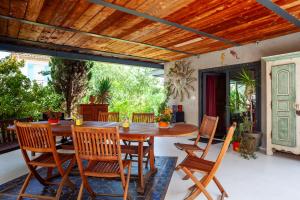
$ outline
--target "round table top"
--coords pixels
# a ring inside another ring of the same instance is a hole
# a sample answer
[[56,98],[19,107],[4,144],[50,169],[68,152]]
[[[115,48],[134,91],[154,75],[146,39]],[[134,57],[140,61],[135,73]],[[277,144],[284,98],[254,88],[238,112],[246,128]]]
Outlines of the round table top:
[[[89,127],[113,127],[118,126],[120,135],[121,138],[142,137],[169,137],[184,136],[192,134],[199,129],[197,126],[190,124],[173,124],[168,128],[159,128],[157,123],[131,123],[129,128],[122,128],[121,123],[115,122],[106,122],[90,121],[86,121],[80,126]],[[58,136],[72,136],[71,127],[74,123],[73,121],[65,121],[61,120],[59,124],[51,125],[52,129],[53,135]],[[12,126],[7,128],[13,130],[15,126]],[[44,121],[42,122],[34,122],[37,123],[49,123]]]

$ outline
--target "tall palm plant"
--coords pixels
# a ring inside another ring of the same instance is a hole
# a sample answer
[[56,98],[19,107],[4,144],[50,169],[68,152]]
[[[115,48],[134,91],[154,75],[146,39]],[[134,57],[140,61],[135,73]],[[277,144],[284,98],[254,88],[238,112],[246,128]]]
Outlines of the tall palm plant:
[[253,95],[255,94],[256,82],[254,78],[253,80],[250,70],[244,69],[240,72],[239,80],[244,86],[245,84],[245,93],[244,93],[247,100],[246,101],[246,105],[248,106],[250,114],[249,119],[249,126],[248,130],[250,134],[251,133],[253,132],[253,126],[254,122],[253,117],[253,104],[252,106],[253,100]]
[[109,78],[105,78],[98,81],[95,86],[96,102],[101,104],[105,104],[109,102],[111,98],[110,93],[112,85],[111,80]]

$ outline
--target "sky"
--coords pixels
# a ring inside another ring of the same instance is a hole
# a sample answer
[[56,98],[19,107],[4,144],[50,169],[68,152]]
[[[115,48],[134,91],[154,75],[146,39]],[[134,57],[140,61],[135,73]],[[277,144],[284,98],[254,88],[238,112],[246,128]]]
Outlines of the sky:
[[11,53],[3,51],[0,51],[0,59],[4,58],[10,55]]

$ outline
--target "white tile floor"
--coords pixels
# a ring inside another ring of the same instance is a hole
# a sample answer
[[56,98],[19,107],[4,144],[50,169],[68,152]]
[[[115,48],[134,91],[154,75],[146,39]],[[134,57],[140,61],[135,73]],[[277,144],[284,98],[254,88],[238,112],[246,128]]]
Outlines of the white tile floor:
[[[257,153],[257,160],[246,160],[241,157],[230,149],[227,154],[217,174],[219,179],[229,194],[228,200],[286,200],[284,199],[296,200],[300,200],[300,158],[280,154],[276,154],[273,156],[267,156],[261,153]],[[0,184],[26,173],[27,170],[22,157],[20,151],[14,151],[0,156]],[[192,142],[187,140],[187,138],[180,137],[176,138],[156,138],[155,153],[158,156],[178,156],[178,163],[184,158],[185,154],[174,147],[173,143],[180,141],[181,142]],[[176,171],[174,172],[165,200],[182,200],[185,196],[188,188],[193,183],[189,180],[185,181],[181,180],[184,174],[180,171]],[[214,160],[219,152],[221,145],[217,144],[212,146],[211,150],[208,156],[209,159]],[[215,185],[212,182],[208,187],[208,191],[213,195],[214,199],[218,199],[219,195],[219,191]],[[197,199],[200,200],[205,199],[204,195],[200,195]]]

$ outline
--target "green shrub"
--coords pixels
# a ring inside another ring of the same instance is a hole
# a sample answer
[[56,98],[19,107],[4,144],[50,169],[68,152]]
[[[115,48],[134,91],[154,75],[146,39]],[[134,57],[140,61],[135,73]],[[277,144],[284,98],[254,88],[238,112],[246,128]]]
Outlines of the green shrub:
[[62,97],[55,93],[54,89],[49,86],[44,87],[40,85],[35,82],[31,82],[30,79],[23,75],[20,69],[24,66],[24,61],[18,61],[13,57],[8,57],[0,60],[0,119],[6,119],[19,118],[32,117],[35,119],[41,118],[41,113],[49,109],[57,110],[60,109],[62,101]]
[[97,89],[97,85],[100,81],[109,78],[111,85],[110,92],[109,92],[111,99],[110,98],[109,110],[115,112],[120,112],[121,118],[130,117],[133,112],[153,112],[157,114],[161,103],[165,100],[165,95],[163,83],[161,79],[150,75],[153,69],[120,65],[113,64],[109,64],[99,63],[97,61],[91,71],[92,77],[89,83],[89,90],[86,97],[82,100],[87,104],[89,95],[95,94]]

